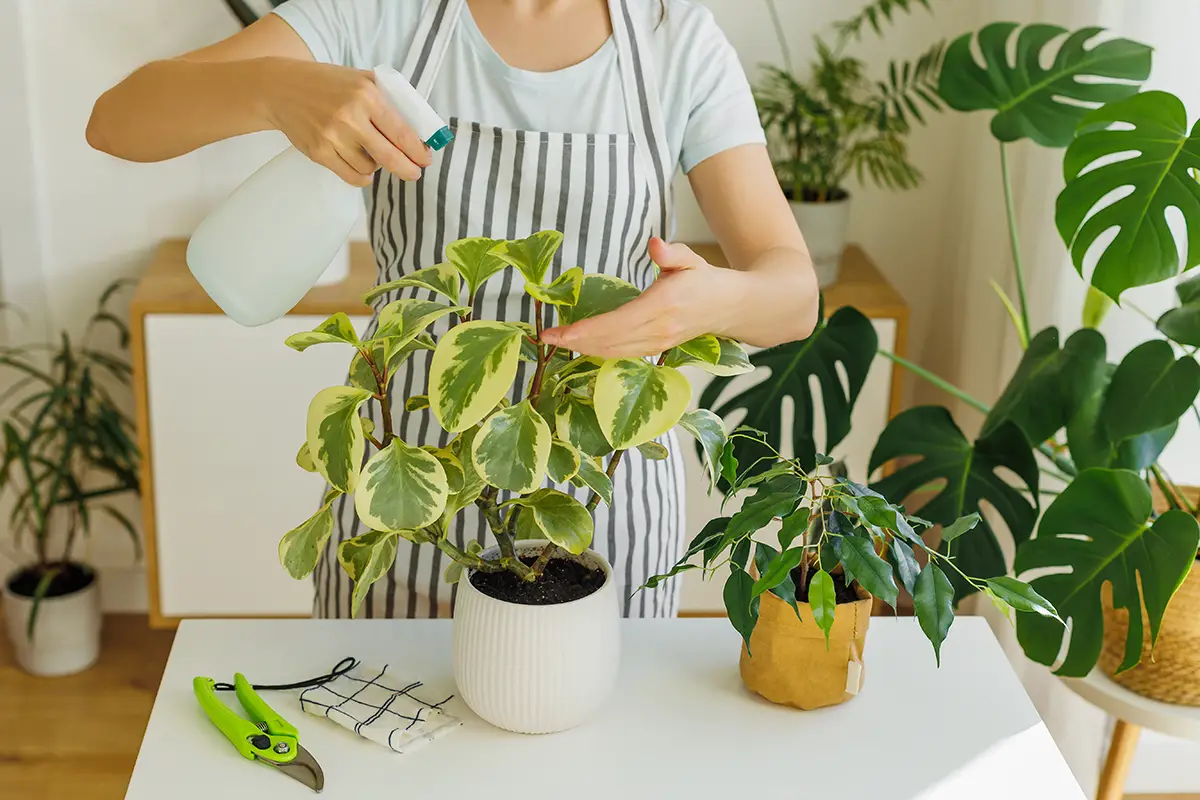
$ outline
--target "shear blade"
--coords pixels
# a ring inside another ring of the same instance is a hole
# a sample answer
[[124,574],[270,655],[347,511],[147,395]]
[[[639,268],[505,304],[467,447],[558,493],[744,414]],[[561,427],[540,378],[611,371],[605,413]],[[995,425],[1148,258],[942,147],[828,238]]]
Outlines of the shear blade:
[[293,760],[286,763],[275,762],[264,758],[262,760],[318,793],[323,790],[324,782],[323,771],[319,764],[303,746],[297,745],[297,754]]

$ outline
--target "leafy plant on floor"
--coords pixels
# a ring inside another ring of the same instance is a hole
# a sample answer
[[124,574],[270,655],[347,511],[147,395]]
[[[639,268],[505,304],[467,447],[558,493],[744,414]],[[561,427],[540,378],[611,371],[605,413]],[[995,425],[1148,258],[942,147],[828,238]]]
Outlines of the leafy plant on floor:
[[111,300],[125,282],[116,282],[104,291],[81,339],[75,340],[64,330],[57,340],[0,348],[0,365],[12,378],[0,399],[3,459],[0,463],[0,490],[12,502],[8,523],[16,552],[32,552],[32,564],[10,577],[10,585],[31,586],[34,605],[26,631],[32,636],[42,599],[81,587],[68,584],[90,575],[87,568],[73,561],[80,536],[89,534],[97,513],[112,520],[128,533],[140,558],[140,546],[136,530],[126,515],[110,501],[119,494],[139,490],[139,454],[133,422],[124,410],[128,403],[113,393],[125,390],[131,383],[131,367],[124,356],[103,351],[95,342],[96,332],[106,327],[116,330],[122,352],[129,347],[129,332],[125,323],[110,310]]
[[909,13],[919,5],[930,10],[929,0],[874,0],[853,18],[837,23],[833,44],[815,36],[816,55],[807,78],[798,76],[774,0],[767,0],[784,59],[784,66],[764,65],[764,76],[755,89],[755,98],[769,141],[777,176],[790,200],[825,203],[847,197],[845,182],[850,175],[885,188],[910,189],[920,183],[921,175],[908,156],[906,139],[914,123],[924,123],[924,111],[940,111],[941,103],[936,96],[936,79],[943,55],[944,41],[935,44],[914,61],[890,62],[886,81],[871,81],[865,61],[845,53],[847,47],[862,36],[868,24],[881,37],[884,25],[900,13]]
[[[751,369],[742,347],[730,340],[706,334],[661,354],[656,362],[638,358],[603,359],[577,355],[540,342],[540,333],[555,317],[566,324],[611,311],[640,295],[638,288],[618,278],[571,268],[553,276],[551,267],[563,237],[557,231],[542,231],[522,240],[463,239],[446,246],[446,261],[373,289],[367,303],[403,287],[428,290],[448,302],[401,298],[382,307],[374,335],[361,340],[345,314],[336,314],[313,330],[289,337],[287,344],[300,352],[316,344],[338,343],[353,348],[348,385],[323,389],[309,405],[306,440],[296,458],[302,468],[320,473],[331,486],[318,513],[284,536],[279,549],[282,564],[293,577],[304,578],[313,572],[334,526],[333,502],[348,495],[366,531],[339,544],[338,561],[354,581],[353,608],[356,612],[371,585],[391,568],[400,539],[435,546],[452,560],[445,578],[455,582],[464,568],[487,572],[510,571],[526,582],[537,580],[559,548],[578,555],[592,543],[592,510],[613,497],[613,475],[629,449],[658,461],[670,455],[657,439],[677,425],[696,438],[714,466],[727,440],[723,423],[709,411],[689,410],[690,384],[677,367],[687,365],[715,374],[737,374]],[[483,284],[510,269],[517,272],[533,305],[533,322],[472,319],[471,308]],[[405,413],[427,414],[454,439],[445,447],[411,445],[396,435],[393,400],[402,400]],[[447,535],[455,515],[481,510],[498,544],[499,556],[485,559],[477,546],[460,547]],[[407,359],[422,350],[433,350],[427,392],[396,399],[393,377]],[[549,543],[531,565],[516,557],[514,541],[545,538]],[[535,365],[530,381],[513,392],[521,360]],[[568,484],[591,492],[586,504],[564,491]],[[436,339],[426,329],[445,319],[454,323]],[[363,462],[367,443],[377,451]]]
[[[1025,355],[997,400],[990,406],[903,358],[881,353],[987,416],[978,435],[971,437],[955,423],[949,410],[936,406],[915,407],[893,418],[875,445],[868,469],[893,468],[871,486],[886,497],[913,498],[915,512],[948,531],[965,515],[980,514],[980,523],[971,537],[941,541],[937,555],[985,582],[1010,573],[1035,575],[1029,582],[1071,625],[1025,613],[1017,619],[1018,638],[1027,655],[1067,676],[1083,676],[1095,666],[1102,638],[1101,587],[1110,582],[1115,605],[1130,612],[1123,670],[1134,667],[1143,656],[1143,615],[1154,643],[1167,602],[1192,567],[1200,540],[1197,509],[1158,463],[1184,414],[1200,415],[1196,402],[1200,387],[1200,277],[1178,284],[1179,305],[1156,321],[1163,338],[1146,341],[1112,364],[1097,323],[1127,289],[1167,280],[1200,263],[1200,127],[1190,129],[1183,103],[1163,91],[1138,91],[1151,70],[1151,48],[1123,38],[1097,41],[1101,30],[996,22],[949,44],[938,77],[938,96],[951,109],[992,112],[991,131],[998,142],[1017,297],[1013,301],[996,285]],[[876,342],[853,310],[841,309],[806,340],[754,355],[751,362],[773,368],[762,384],[721,403],[731,386],[718,377],[701,401],[723,414],[748,406],[773,447],[780,447],[784,395],[796,401],[795,452],[803,464],[814,449],[808,374],[820,376],[827,423],[827,451],[843,439]],[[1064,150],[1065,185],[1056,203],[1055,222],[1077,270],[1084,275],[1085,255],[1095,259],[1082,328],[1065,337],[1055,328],[1032,329],[1008,166],[1008,148],[1021,139]],[[957,601],[979,590],[980,584],[950,571]],[[1003,522],[1017,554],[1010,564],[990,520]],[[1179,208],[1186,232],[1168,227],[1166,210]],[[1163,515],[1153,511],[1152,487],[1157,488],[1170,508]],[[849,392],[831,378],[841,365],[849,379]],[[732,453],[751,455],[748,445],[734,442]],[[1044,510],[1042,496],[1055,497]]]
[[[647,588],[686,571],[700,569],[711,576],[728,565],[723,595],[730,620],[749,646],[758,618],[762,595],[769,592],[790,605],[801,620],[806,612],[829,639],[836,613],[835,575],[841,575],[847,586],[860,586],[869,594],[895,607],[901,585],[913,595],[920,628],[933,645],[936,659],[954,618],[954,586],[949,576],[989,595],[1000,606],[1040,617],[1049,625],[1062,625],[1053,606],[1027,584],[1005,575],[979,579],[963,572],[957,559],[928,547],[918,533],[933,523],[906,513],[878,492],[845,478],[820,471],[832,459],[818,454],[811,469],[778,453],[760,432],[741,427],[731,435],[731,444],[721,465],[728,488],[726,502],[745,496],[740,509],[728,517],[714,519],[694,538],[684,555],[669,573],[650,578]],[[977,512],[961,516],[943,532],[943,541],[973,539],[982,519]],[[740,471],[731,445],[741,438],[770,453]],[[775,548],[761,533],[779,519]],[[919,565],[914,551],[924,552],[925,567]],[[753,552],[754,575],[748,569]],[[808,602],[804,612],[797,603]]]

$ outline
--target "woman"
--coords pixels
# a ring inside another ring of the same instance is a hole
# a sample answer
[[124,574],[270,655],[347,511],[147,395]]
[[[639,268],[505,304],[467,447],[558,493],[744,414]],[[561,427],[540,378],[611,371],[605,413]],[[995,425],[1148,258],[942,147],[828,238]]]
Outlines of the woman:
[[[686,0],[293,0],[242,32],[197,52],[144,66],[99,98],[87,130],[91,146],[130,161],[161,161],[231,136],[267,129],[281,130],[297,148],[350,183],[364,188],[380,282],[440,262],[446,242],[473,235],[515,239],[549,227],[566,233],[554,274],[569,266],[621,276],[646,290],[640,298],[609,314],[544,332],[545,341],[574,351],[610,357],[653,355],[702,333],[714,332],[761,347],[807,337],[818,313],[816,281],[806,248],[772,171],[749,87],[735,54],[705,8]],[[683,467],[672,438],[672,458],[655,463],[635,453],[620,467],[612,510],[598,509],[594,547],[613,563],[626,615],[673,615],[678,603],[677,582],[627,599],[646,577],[673,562],[683,546]],[[447,613],[455,591],[441,582],[440,552],[414,548],[400,553],[392,573],[374,586],[364,605],[367,616],[434,616]],[[434,155],[385,103],[368,69],[384,63],[397,67],[453,126],[457,136],[446,150]],[[671,244],[671,179],[678,164],[687,173],[700,207],[735,270],[715,269],[682,244]],[[319,616],[348,615],[350,587],[334,561],[337,543],[363,531],[350,503],[346,503],[315,579]],[[533,320],[512,280],[495,280],[477,301],[476,317]],[[395,408],[400,434],[409,443],[439,441],[426,414],[407,415]],[[395,380],[404,382],[400,398],[421,391],[430,359],[413,358]],[[484,519],[460,516],[457,543],[486,536]],[[412,289],[382,297],[377,307],[400,296],[427,296]]]

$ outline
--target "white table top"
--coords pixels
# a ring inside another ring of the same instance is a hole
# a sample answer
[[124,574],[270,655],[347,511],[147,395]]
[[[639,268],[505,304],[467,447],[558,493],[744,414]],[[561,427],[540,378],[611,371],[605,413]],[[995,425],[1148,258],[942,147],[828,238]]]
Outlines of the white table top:
[[1192,707],[1169,704],[1141,696],[1119,685],[1097,668],[1084,679],[1063,679],[1064,684],[1081,697],[1110,715],[1141,727],[1171,736],[1200,741],[1200,707]]
[[[760,796],[836,797],[840,800],[961,800],[1083,800],[1083,794],[983,619],[959,618],[944,645],[940,672],[914,619],[874,618],[867,643],[865,687],[859,697],[839,707],[805,713],[770,704],[745,691],[737,672],[738,637],[725,620],[644,620],[624,622],[621,683],[612,701],[591,723],[551,736],[521,736],[489,727],[455,699],[446,709],[465,718],[464,728],[412,755],[397,755],[330,722],[301,712],[296,693],[264,693],[264,699],[301,730],[301,741],[324,768],[327,798],[485,797],[489,800],[685,798]],[[349,654],[402,678],[424,680],[432,693],[453,691],[449,621],[278,621],[184,621],[178,631],[129,788],[126,800],[217,798],[305,798],[313,795],[304,786],[266,766],[243,760],[201,711],[192,693],[192,678],[201,675],[228,681],[236,670],[261,683],[291,682],[320,674]]]

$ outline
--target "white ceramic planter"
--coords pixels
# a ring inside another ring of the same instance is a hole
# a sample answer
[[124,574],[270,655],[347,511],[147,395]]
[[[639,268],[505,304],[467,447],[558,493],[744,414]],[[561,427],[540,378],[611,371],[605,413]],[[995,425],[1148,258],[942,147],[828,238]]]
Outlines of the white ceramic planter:
[[83,671],[93,665],[99,657],[101,620],[97,579],[93,572],[93,580],[87,587],[73,594],[43,599],[39,608],[32,639],[26,637],[26,626],[33,609],[33,599],[13,593],[9,587],[9,580],[5,580],[3,588],[3,614],[8,634],[18,664],[26,671],[34,675],[47,677],[67,675]]
[[841,200],[825,203],[791,202],[791,209],[812,256],[816,273],[821,287],[828,286],[837,280],[841,258],[846,244],[851,198],[847,197]]
[[[604,570],[607,580],[599,590],[579,600],[552,606],[521,605],[495,599],[479,592],[465,575],[459,585],[453,623],[453,666],[460,697],[483,719],[500,728],[520,733],[541,734],[563,731],[583,723],[606,702],[615,685],[619,663],[619,606],[610,565],[595,552],[589,551],[577,558]],[[526,541],[518,543],[519,554],[539,551],[544,542]]]

